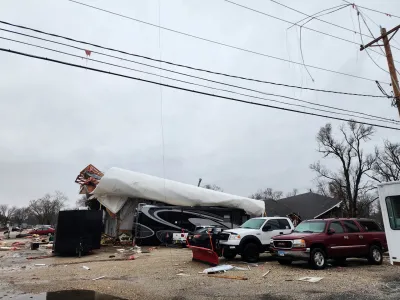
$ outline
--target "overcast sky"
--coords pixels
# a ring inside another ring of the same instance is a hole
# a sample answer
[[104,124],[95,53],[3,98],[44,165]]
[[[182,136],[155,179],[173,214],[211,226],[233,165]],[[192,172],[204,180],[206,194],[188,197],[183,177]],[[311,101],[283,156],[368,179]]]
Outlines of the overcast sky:
[[[68,196],[70,206],[74,205],[79,187],[74,181],[80,170],[90,163],[104,171],[114,166],[193,184],[201,177],[203,182],[220,185],[226,192],[246,196],[261,188],[269,187],[287,192],[297,187],[301,193],[312,187],[315,175],[309,168],[309,164],[321,159],[315,140],[318,129],[329,121],[337,128],[341,122],[233,102],[161,87],[154,85],[73,68],[2,52],[0,58],[0,202],[21,206],[49,192],[60,190]],[[375,83],[309,68],[315,82],[307,75],[304,67],[197,40],[82,6],[63,0],[1,0],[0,5],[0,20],[22,25],[134,53],[216,71],[294,85],[380,95]],[[300,62],[298,27],[287,30],[287,24],[236,6],[222,0],[122,0],[118,1],[82,0],[83,2],[173,29],[255,51]],[[389,76],[374,65],[365,52],[360,52],[358,46],[309,31],[302,30],[303,56],[307,64],[388,82]],[[390,106],[390,101],[382,98],[364,98],[304,91],[198,73],[201,76],[266,92],[277,93],[317,103],[398,119],[397,110]],[[0,39],[0,47],[39,55],[157,81],[157,77],[66,56]],[[239,3],[291,21],[297,21],[305,17],[267,0],[234,0]],[[345,3],[341,1],[297,0],[279,0],[284,4],[310,14]],[[358,27],[356,11],[348,7],[322,18],[349,28]],[[361,43],[358,35],[314,20],[306,26]],[[363,0],[360,5],[399,14],[400,1]],[[0,31],[0,36],[29,42],[83,56],[84,52]],[[369,148],[382,144],[383,138],[400,143],[399,132],[378,128]],[[377,23],[389,29],[397,25],[399,20],[367,11],[367,15]],[[93,54],[92,58],[160,74],[157,70]],[[371,52],[378,64],[387,69],[385,58]],[[148,61],[101,50],[101,52],[149,63]],[[374,35],[378,35],[380,29],[367,18]],[[196,74],[187,70],[164,65],[174,70]],[[176,78],[212,85],[172,74]],[[400,51],[393,49],[394,58],[400,60]],[[165,83],[184,86],[183,84],[163,79]],[[0,28],[17,30],[2,24]],[[162,131],[164,135],[164,153],[162,145]],[[166,166],[163,171],[163,154]],[[391,87],[383,85],[388,92]]]

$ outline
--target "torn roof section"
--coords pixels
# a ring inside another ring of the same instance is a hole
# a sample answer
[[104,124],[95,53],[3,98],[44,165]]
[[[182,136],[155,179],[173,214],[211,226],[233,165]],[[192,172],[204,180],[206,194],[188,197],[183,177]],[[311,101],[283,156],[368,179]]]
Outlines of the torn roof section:
[[[110,168],[99,180],[92,176],[94,166],[89,166],[82,171],[85,174],[78,176],[76,182],[81,184],[81,191],[86,189],[89,190],[95,187],[90,193],[103,205],[113,213],[117,213],[123,206],[128,198],[137,198],[156,201],[170,205],[185,206],[216,206],[230,208],[242,209],[248,214],[252,216],[262,216],[265,210],[265,205],[263,201],[247,198],[207,189],[179,182],[127,170],[118,168]],[[89,187],[83,187],[87,183]],[[94,174],[100,176],[99,172]],[[81,176],[85,179],[81,181]]]
[[340,205],[342,201],[337,199],[310,192],[308,193],[300,194],[295,196],[284,198],[277,201],[281,204],[280,208],[285,207],[289,208],[290,213],[295,213],[298,215],[304,220],[316,218],[327,212]]

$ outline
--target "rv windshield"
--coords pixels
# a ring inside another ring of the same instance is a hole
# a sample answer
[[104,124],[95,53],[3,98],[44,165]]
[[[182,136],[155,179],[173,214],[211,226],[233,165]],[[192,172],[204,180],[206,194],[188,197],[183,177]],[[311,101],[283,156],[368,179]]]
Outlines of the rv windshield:
[[305,233],[320,233],[324,232],[326,223],[325,221],[305,221],[301,223],[295,228],[294,232]]
[[253,229],[260,229],[263,224],[265,221],[265,219],[250,219],[240,226],[240,228]]

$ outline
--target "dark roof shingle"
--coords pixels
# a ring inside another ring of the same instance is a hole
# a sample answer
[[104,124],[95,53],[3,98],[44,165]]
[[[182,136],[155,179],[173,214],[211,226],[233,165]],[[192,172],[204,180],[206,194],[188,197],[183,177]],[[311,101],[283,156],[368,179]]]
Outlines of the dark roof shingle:
[[[277,202],[291,209],[290,213],[291,212],[295,213],[300,216],[303,220],[312,219],[318,216],[336,206],[342,201],[340,200],[310,192],[303,194],[281,199]],[[266,209],[268,214],[268,207],[266,203]]]

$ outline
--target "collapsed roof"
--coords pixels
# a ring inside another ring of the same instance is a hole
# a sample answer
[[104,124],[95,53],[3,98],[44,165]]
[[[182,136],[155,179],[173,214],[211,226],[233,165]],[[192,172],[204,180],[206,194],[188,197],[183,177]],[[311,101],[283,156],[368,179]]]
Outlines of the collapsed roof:
[[102,176],[92,194],[98,201],[113,213],[117,213],[124,205],[129,198],[137,198],[157,201],[172,205],[187,206],[214,206],[243,209],[247,213],[252,216],[260,216],[264,213],[265,205],[263,201],[247,198],[207,189],[179,182],[118,168],[111,168]]
[[[281,207],[287,207],[283,210],[288,213],[288,209],[293,213],[295,213],[300,216],[304,220],[317,218],[329,211],[337,207],[339,207],[342,201],[338,199],[333,198],[310,192],[285,198],[278,200],[278,203],[281,204]],[[266,202],[266,208],[268,205]]]

